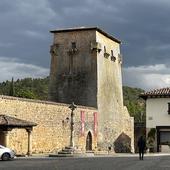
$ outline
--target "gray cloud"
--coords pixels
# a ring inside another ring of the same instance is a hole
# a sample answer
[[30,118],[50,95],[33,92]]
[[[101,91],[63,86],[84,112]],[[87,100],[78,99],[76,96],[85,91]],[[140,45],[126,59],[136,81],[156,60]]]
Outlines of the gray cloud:
[[135,87],[139,87],[146,90],[151,90],[149,89],[156,88],[169,87],[170,85],[170,78],[169,74],[170,72],[170,68],[168,67],[164,64],[159,64],[155,65],[143,66],[132,67],[128,67],[123,69],[123,75],[124,79],[123,79],[125,84],[129,86]]
[[11,80],[11,79],[13,76],[15,80],[19,78],[31,77],[34,78],[47,77],[45,76],[49,75],[49,69],[48,69],[38,66],[35,65],[22,63],[17,60],[19,59],[8,59],[4,57],[0,57],[0,72],[1,70],[0,82],[7,80]]

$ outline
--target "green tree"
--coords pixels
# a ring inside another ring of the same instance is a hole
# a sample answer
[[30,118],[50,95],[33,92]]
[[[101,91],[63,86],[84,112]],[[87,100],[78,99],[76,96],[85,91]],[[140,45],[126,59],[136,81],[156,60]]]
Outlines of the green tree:
[[37,99],[37,98],[36,94],[31,91],[32,90],[26,89],[19,89],[16,93],[16,97],[26,98],[33,99]]
[[145,121],[146,117],[145,108],[145,101],[143,99],[139,98],[139,95],[143,92],[145,91],[139,88],[134,88],[126,86],[124,86],[123,89],[124,101],[124,105],[128,107],[127,108],[131,116],[133,116],[136,122],[138,122]]
[[14,85],[13,76],[10,84],[9,95],[10,96],[14,96]]

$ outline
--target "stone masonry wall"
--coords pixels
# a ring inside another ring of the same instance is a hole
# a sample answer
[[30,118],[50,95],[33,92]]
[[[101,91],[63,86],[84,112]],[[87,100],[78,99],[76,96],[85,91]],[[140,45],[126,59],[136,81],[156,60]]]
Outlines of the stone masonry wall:
[[[100,53],[98,53],[97,59],[97,70],[98,76],[97,81],[98,89],[97,94],[98,100],[97,100],[99,116],[99,126],[98,143],[98,147],[106,149],[111,146],[113,147],[116,152],[128,152],[133,151],[133,119],[130,117],[126,107],[123,106],[122,81],[121,67],[120,48],[120,44],[106,37],[102,33],[97,32],[97,36],[96,37],[97,41],[101,44],[102,49]],[[112,59],[114,56],[114,60]]]
[[[134,119],[133,117],[129,117],[129,114],[126,108],[127,107],[124,107],[124,111],[121,114],[120,112],[120,117],[116,117],[114,120],[112,119],[105,121],[105,126],[104,124],[103,129],[102,140],[106,141],[102,147],[102,149],[104,145],[104,149],[107,150],[109,146],[110,147],[112,148],[112,151],[120,153],[130,152],[133,153],[134,151]],[[100,142],[100,133],[98,133],[98,139],[99,141]],[[98,150],[101,146],[99,142]]]
[[[70,103],[73,101],[79,105],[97,107],[97,97],[96,99],[97,91],[97,86],[96,81],[97,76],[96,63],[96,53],[91,52],[91,42],[95,41],[96,37],[95,31],[90,31],[86,30],[86,31],[65,32],[55,33],[53,42],[52,49],[55,49],[55,52],[51,52],[51,61],[50,76],[49,93],[48,100],[52,101],[64,103]],[[74,42],[76,46],[76,50],[74,53],[72,50],[72,43]]]
[[[111,146],[115,148],[118,152],[121,151],[122,145],[129,145],[129,150],[133,151],[133,119],[129,115],[128,111],[124,107],[123,103],[122,82],[122,78],[121,67],[122,61],[120,53],[120,44],[102,33],[95,30],[84,30],[82,31],[79,30],[75,31],[62,31],[54,33],[54,38],[52,47],[50,77],[49,99],[53,101],[68,103],[73,101],[82,105],[88,106],[92,106],[98,109],[98,140],[97,138],[98,149],[103,150],[107,150]],[[77,52],[70,54],[73,42],[76,43]],[[100,50],[92,50],[91,46],[94,42],[98,44]]]
[[[0,96],[0,114],[3,114],[15,117],[21,119],[34,122],[38,124],[37,126],[33,128],[32,137],[32,149],[33,153],[38,153],[53,152],[62,148],[69,145],[70,133],[70,112],[69,105],[60,103],[40,101],[10,97],[4,96]],[[86,144],[86,136],[89,131],[92,133],[92,139],[93,143],[92,144],[94,150],[97,144],[96,137],[93,133],[94,129],[94,117],[93,115],[96,109],[88,107],[78,106],[78,108],[74,111],[75,115],[75,123],[74,127],[75,129],[75,146],[81,150],[85,150]],[[9,147],[14,149],[19,154],[27,154],[27,145],[28,141],[27,137],[27,133],[25,129],[14,129],[9,132]],[[80,112],[84,110],[85,116],[85,127],[84,134],[81,134],[81,119]]]

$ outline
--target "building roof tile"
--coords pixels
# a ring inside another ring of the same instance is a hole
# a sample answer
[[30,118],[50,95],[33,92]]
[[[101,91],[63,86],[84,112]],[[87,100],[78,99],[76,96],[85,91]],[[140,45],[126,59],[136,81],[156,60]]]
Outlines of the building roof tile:
[[141,98],[147,99],[148,97],[152,98],[165,97],[170,97],[170,87],[168,87],[166,88],[156,89],[142,93],[141,92],[140,97],[143,97]]

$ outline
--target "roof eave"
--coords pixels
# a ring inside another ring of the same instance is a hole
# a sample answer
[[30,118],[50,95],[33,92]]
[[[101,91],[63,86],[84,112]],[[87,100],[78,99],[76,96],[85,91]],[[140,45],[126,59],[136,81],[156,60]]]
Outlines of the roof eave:
[[95,30],[101,33],[112,40],[120,44],[121,44],[121,41],[119,39],[115,38],[101,29],[97,27],[81,27],[79,28],[71,28],[65,29],[51,30],[50,33],[56,33],[67,32],[78,31],[91,30]]
[[139,95],[139,97],[145,100],[147,99],[147,96],[145,95]]
[[139,96],[139,97],[144,99],[145,100],[149,98],[170,98],[170,94],[166,94],[162,95],[163,94],[159,95],[161,94],[154,95],[156,94],[149,95],[151,94],[142,94],[140,95]]

